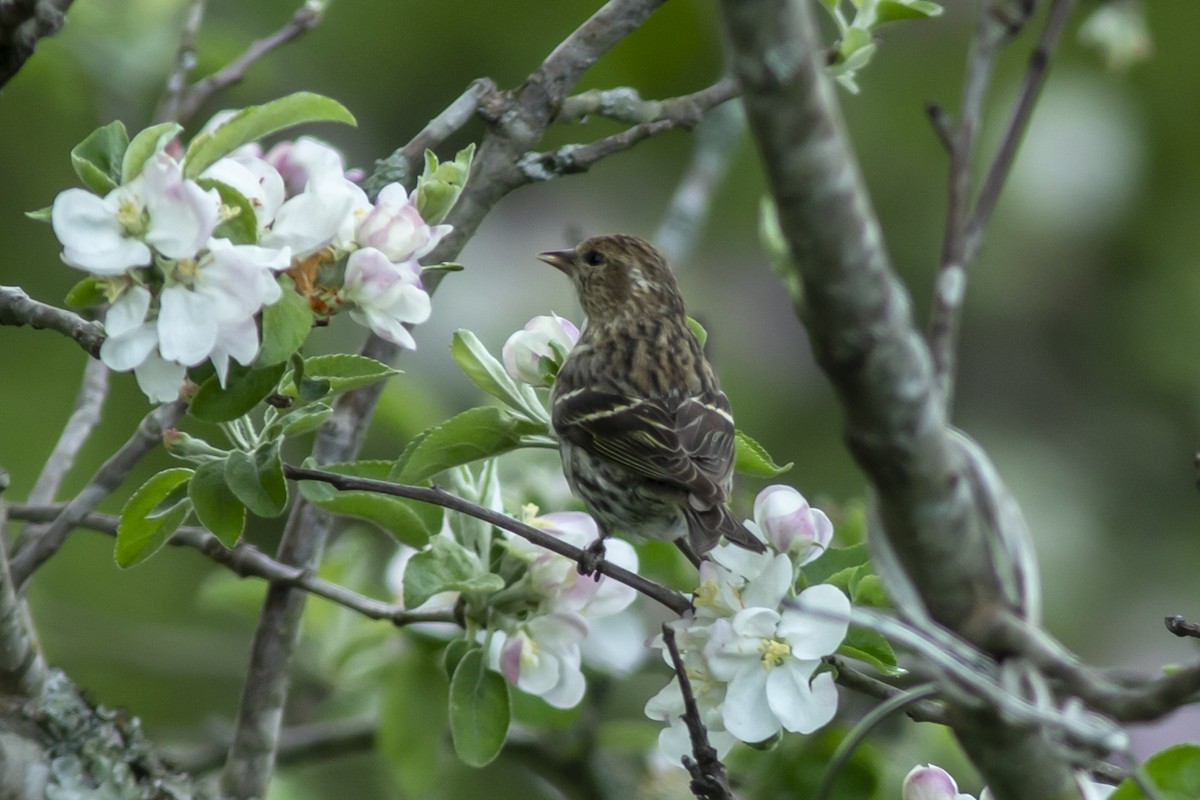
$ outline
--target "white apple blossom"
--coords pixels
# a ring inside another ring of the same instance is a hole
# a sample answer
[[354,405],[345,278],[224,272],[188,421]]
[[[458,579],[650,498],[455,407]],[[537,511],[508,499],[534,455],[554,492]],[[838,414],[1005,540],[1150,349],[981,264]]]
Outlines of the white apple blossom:
[[263,244],[272,247],[289,247],[296,258],[302,258],[317,252],[331,245],[345,249],[350,245],[357,222],[371,207],[364,191],[341,174],[323,171],[314,174],[303,191],[287,199],[278,210],[270,230],[263,238]]
[[414,262],[393,264],[385,254],[373,248],[355,250],[348,258],[342,296],[352,304],[350,314],[354,320],[368,327],[379,336],[401,347],[415,350],[416,342],[403,324],[419,324],[429,318],[431,310],[430,298],[421,285],[418,265]]
[[533,317],[522,329],[512,334],[505,343],[502,350],[502,359],[506,370],[515,380],[536,386],[546,386],[550,384],[539,367],[542,359],[546,358],[557,367],[561,365],[579,337],[580,333],[577,327],[567,319],[553,314]]
[[63,245],[62,258],[68,265],[100,275],[119,275],[129,269],[151,265],[152,249],[169,259],[193,257],[204,245],[219,221],[220,200],[216,191],[204,191],[195,182],[183,179],[180,165],[166,153],[159,152],[148,160],[141,174],[128,183],[118,187],[102,198],[82,189],[68,189],[58,195],[52,207],[51,222],[57,237]]
[[394,262],[418,260],[429,253],[453,227],[448,225],[431,226],[422,218],[415,205],[415,193],[411,198],[402,184],[393,183],[386,186],[380,191],[373,208],[358,222],[355,233],[355,239],[360,246],[378,249]]
[[578,704],[584,694],[586,683],[581,670],[581,655],[579,646],[588,633],[587,623],[579,613],[555,612],[535,617],[519,625],[516,630],[508,634],[500,649],[499,670],[508,681],[523,691],[538,696],[556,708],[571,708]]
[[265,159],[277,170],[284,180],[288,196],[295,196],[306,190],[311,180],[316,177],[345,177],[346,170],[342,156],[338,151],[326,143],[312,137],[303,136],[293,141],[281,142],[272,147],[265,155]]
[[771,485],[757,495],[754,505],[754,520],[765,537],[777,551],[794,555],[798,565],[806,564],[817,558],[828,546],[833,536],[833,524],[821,510],[812,508],[802,494],[792,487],[784,485]]
[[283,180],[276,169],[265,160],[247,154],[223,158],[213,163],[202,173],[201,177],[221,182],[235,190],[245,198],[254,210],[259,235],[263,233],[273,221],[285,198],[285,190]]

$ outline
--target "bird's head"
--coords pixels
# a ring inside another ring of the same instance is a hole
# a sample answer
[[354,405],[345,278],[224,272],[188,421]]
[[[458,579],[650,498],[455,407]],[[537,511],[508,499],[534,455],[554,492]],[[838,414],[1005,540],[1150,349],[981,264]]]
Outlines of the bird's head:
[[572,280],[585,313],[594,324],[632,315],[649,314],[659,316],[684,314],[684,307],[673,276],[662,253],[643,239],[626,235],[601,235],[586,239],[574,248],[540,253],[538,257],[568,275]]

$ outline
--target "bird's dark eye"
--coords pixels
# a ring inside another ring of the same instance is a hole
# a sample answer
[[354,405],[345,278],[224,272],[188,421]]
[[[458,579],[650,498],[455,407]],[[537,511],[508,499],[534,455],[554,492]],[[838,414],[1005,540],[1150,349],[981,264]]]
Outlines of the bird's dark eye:
[[595,250],[591,250],[584,254],[584,262],[591,266],[599,266],[605,262],[605,256],[600,252]]

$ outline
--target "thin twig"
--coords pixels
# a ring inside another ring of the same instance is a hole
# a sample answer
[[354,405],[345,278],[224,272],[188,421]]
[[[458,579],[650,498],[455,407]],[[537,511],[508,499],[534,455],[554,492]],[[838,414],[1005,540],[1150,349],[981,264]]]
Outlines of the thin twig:
[[35,570],[58,551],[80,519],[114,491],[148,452],[160,443],[164,429],[174,426],[183,415],[186,405],[182,400],[162,405],[144,418],[131,438],[99,468],[87,485],[67,504],[53,522],[43,526],[28,526],[22,533],[13,549],[10,567],[15,587],[22,588]]
[[[387,603],[367,597],[345,587],[320,578],[309,571],[278,562],[249,543],[243,542],[231,549],[224,546],[216,536],[202,527],[184,526],[177,529],[168,541],[169,546],[193,548],[238,576],[260,578],[270,583],[295,588],[330,601],[371,620],[386,621],[398,627],[429,622],[456,623],[453,611],[418,612],[405,610],[400,604]],[[32,523],[51,521],[61,514],[64,504],[38,505],[30,504],[13,504],[9,509],[11,518]],[[78,521],[77,526],[112,536],[116,535],[119,523],[119,517],[90,511]]]
[[[501,513],[468,501],[436,487],[411,486],[376,480],[360,478],[284,464],[284,472],[287,477],[294,480],[312,480],[327,483],[343,491],[366,491],[419,500],[468,515],[513,533],[541,547],[578,563],[592,565],[593,557],[587,551]],[[677,614],[684,614],[691,610],[691,602],[687,597],[635,573],[603,560],[594,563],[596,571],[630,587],[649,597]]]
[[984,230],[994,210],[1004,183],[1010,171],[1020,142],[1024,135],[1038,98],[1048,75],[1048,67],[1076,0],[1054,0],[1048,14],[1045,27],[1031,56],[1024,80],[1010,119],[994,159],[989,169],[965,232],[964,257],[967,262],[973,261],[981,245]]
[[251,43],[243,53],[219,71],[197,82],[187,89],[178,101],[174,118],[182,123],[190,119],[213,94],[241,81],[251,66],[275,49],[297,38],[316,27],[321,21],[326,4],[325,0],[307,0],[280,29],[268,36]]
[[36,329],[49,329],[54,330],[74,340],[92,357],[98,358],[101,345],[105,337],[103,328],[99,323],[86,320],[74,313],[31,299],[22,288],[14,286],[0,286],[0,325],[22,326],[27,324]]
[[740,104],[726,103],[711,109],[694,131],[692,157],[668,205],[668,209],[654,237],[655,243],[677,268],[686,263],[697,241],[722,181],[746,131],[745,116]]
[[173,69],[167,80],[164,95],[154,116],[155,122],[165,122],[177,119],[180,101],[187,86],[187,81],[196,64],[196,40],[204,17],[207,0],[192,0],[187,10]]
[[88,359],[74,409],[27,499],[31,504],[45,504],[53,501],[64,478],[74,464],[76,456],[95,429],[100,417],[100,411],[108,391],[109,368],[98,359]]
[[1173,615],[1165,618],[1164,622],[1168,630],[1173,634],[1179,637],[1183,637],[1200,638],[1200,624],[1189,622],[1181,615]]
[[[896,687],[865,673],[849,664],[843,657],[831,656],[824,660],[836,667],[836,679],[839,684],[873,698],[883,701],[906,695],[907,690]],[[946,724],[945,709],[938,703],[927,700],[920,700],[905,706],[905,714],[914,721]]]
[[702,721],[686,669],[676,643],[674,630],[669,623],[663,623],[662,628],[663,640],[679,683],[685,710],[682,719],[688,731],[694,759],[684,756],[682,762],[691,777],[690,788],[695,797],[705,800],[733,800],[725,768],[716,751],[708,741],[707,730]]

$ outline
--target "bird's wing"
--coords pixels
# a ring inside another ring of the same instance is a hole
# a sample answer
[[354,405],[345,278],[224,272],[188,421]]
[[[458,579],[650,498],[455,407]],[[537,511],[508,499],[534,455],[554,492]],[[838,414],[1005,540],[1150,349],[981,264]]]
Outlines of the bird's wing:
[[708,404],[697,398],[687,398],[673,410],[659,400],[643,398],[634,399],[586,388],[579,388],[556,397],[552,410],[553,425],[560,437],[594,455],[609,459],[634,474],[682,488],[703,504],[721,503],[725,497],[724,486],[732,466],[733,428],[731,417],[718,405]]

